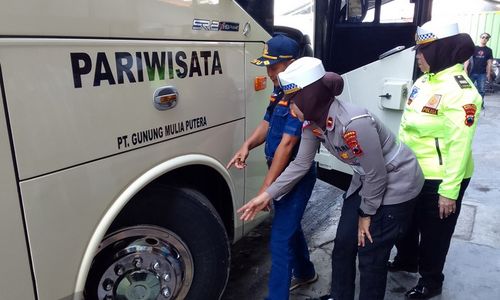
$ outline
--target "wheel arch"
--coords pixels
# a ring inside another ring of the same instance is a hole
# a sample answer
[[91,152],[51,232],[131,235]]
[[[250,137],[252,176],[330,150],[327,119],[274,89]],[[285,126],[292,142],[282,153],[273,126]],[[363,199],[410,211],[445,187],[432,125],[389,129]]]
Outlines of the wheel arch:
[[[205,155],[195,154],[189,154],[166,161],[148,170],[138,177],[119,194],[104,214],[96,227],[92,236],[90,239],[80,265],[75,288],[76,294],[84,290],[85,284],[92,261],[97,251],[99,245],[116,218],[130,202],[136,200],[136,196],[141,190],[158,183],[172,185],[182,185],[180,186],[196,189],[207,197],[217,211],[223,222],[230,240],[234,237],[234,217],[233,213],[235,192],[233,183],[228,172],[224,166],[214,158]],[[193,180],[198,176],[189,176],[190,171],[203,176],[204,180]],[[232,205],[223,205],[229,202]]]

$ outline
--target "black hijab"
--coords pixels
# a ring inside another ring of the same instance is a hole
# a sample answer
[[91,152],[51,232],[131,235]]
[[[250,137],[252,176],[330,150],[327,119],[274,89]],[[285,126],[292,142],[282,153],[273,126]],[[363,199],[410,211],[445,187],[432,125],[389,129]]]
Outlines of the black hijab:
[[341,76],[332,72],[326,72],[326,74],[320,79],[293,94],[287,95],[287,98],[294,102],[304,115],[304,120],[312,121],[324,129],[326,126],[326,120],[331,103],[334,101],[334,97],[340,95],[343,90],[343,80]]
[[417,47],[417,51],[420,51],[423,55],[430,67],[430,73],[437,73],[456,64],[465,62],[474,52],[474,43],[469,35],[464,33],[463,33],[434,41]]

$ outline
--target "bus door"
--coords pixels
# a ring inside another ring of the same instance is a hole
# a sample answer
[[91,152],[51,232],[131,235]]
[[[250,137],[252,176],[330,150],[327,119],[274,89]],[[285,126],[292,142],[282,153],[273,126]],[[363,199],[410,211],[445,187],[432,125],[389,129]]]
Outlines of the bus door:
[[19,198],[15,166],[13,162],[13,156],[12,149],[10,144],[11,140],[8,129],[8,114],[5,99],[5,90],[3,85],[2,66],[0,60],[0,142],[0,185],[1,196],[0,199],[0,218],[1,222],[0,231],[0,239],[4,243],[0,249],[0,255],[3,259],[2,266],[0,269],[0,289],[3,299],[35,299],[35,293],[34,286],[30,284],[33,280],[31,269],[26,237],[25,236],[25,226],[22,216],[22,209]]
[[[391,1],[373,0],[344,0],[342,1],[316,1],[315,56],[322,59],[327,70],[341,74],[344,80],[344,91],[338,98],[343,101],[350,102],[365,107],[379,118],[397,135],[401,116],[409,90],[416,76],[414,42],[416,27],[430,19],[431,1],[395,0]],[[349,167],[337,160],[322,147],[316,159],[320,165],[319,177],[343,189],[347,188],[350,178],[344,174],[352,174]]]

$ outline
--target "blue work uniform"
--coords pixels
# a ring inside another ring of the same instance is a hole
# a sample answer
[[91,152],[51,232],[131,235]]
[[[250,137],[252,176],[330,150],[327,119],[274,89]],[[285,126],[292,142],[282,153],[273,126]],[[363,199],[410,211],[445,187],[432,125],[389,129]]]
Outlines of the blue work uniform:
[[[269,294],[267,300],[285,300],[289,298],[289,291],[292,272],[295,277],[307,279],[315,275],[314,266],[310,261],[308,248],[301,227],[301,220],[316,180],[316,172],[314,162],[307,173],[294,188],[278,201],[274,200],[274,215],[272,224],[270,248],[272,257],[272,261],[269,282]],[[300,137],[302,130],[302,122],[296,117],[292,115],[288,102],[283,100],[284,94],[280,87],[275,87],[265,114],[264,119],[269,125],[265,146],[265,154],[269,166],[271,166],[272,160],[284,134]],[[299,143],[297,143],[292,154],[292,160],[297,153]]]

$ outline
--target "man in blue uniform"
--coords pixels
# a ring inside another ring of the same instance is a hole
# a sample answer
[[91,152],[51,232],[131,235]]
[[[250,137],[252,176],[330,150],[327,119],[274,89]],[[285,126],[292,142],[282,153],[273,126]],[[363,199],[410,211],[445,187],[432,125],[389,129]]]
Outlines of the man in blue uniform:
[[[264,118],[251,135],[244,143],[228,164],[227,169],[233,165],[237,168],[242,169],[246,166],[245,162],[250,150],[265,142],[265,153],[269,169],[259,193],[265,191],[295,157],[298,149],[302,128],[302,123],[296,116],[291,113],[288,101],[283,100],[284,93],[280,87],[277,75],[286,69],[289,64],[298,57],[299,46],[294,40],[282,35],[276,35],[266,43],[262,56],[252,61],[253,65],[266,66],[268,75],[273,82],[274,88]],[[289,299],[289,291],[299,286],[316,281],[318,277],[313,265],[310,261],[308,249],[301,227],[301,220],[316,180],[316,172],[315,165],[311,164],[308,172],[295,187],[278,201],[274,201],[274,215],[272,226],[270,246],[272,261],[269,283],[269,300],[284,300]]]

